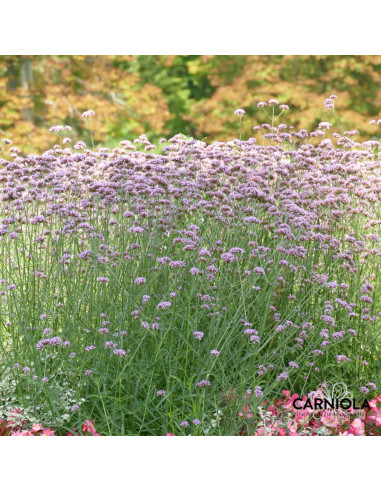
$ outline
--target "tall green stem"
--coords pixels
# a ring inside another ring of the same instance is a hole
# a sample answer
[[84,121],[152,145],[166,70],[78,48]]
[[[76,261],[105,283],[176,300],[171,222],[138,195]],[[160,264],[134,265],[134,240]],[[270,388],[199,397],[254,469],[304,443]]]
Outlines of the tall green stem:
[[91,118],[90,116],[88,120],[89,122],[89,130],[91,138],[92,146],[94,150],[94,144],[92,132],[91,123]]

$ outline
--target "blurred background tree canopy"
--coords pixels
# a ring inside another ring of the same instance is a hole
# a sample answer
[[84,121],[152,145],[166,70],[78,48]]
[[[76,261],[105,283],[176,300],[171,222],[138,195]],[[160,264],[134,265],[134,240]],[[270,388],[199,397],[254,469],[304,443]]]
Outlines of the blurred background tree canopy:
[[338,95],[335,106],[343,130],[359,129],[363,139],[378,136],[379,128],[369,125],[369,120],[381,117],[381,56],[362,55],[350,56],[294,56],[290,55],[264,56],[255,55],[237,56],[190,55],[114,56],[46,56],[18,56],[2,55],[0,59],[0,138],[9,138],[24,151],[41,152],[57,142],[57,136],[47,130],[53,125],[70,125],[73,129],[72,139],[89,141],[86,123],[81,117],[82,111],[93,109],[97,115],[91,120],[95,144],[114,146],[122,139],[133,139],[144,132],[152,141],[179,133],[199,138],[207,137],[207,141],[237,138],[237,118],[234,114],[235,109],[244,107],[242,138],[254,136],[252,125],[265,122],[255,103],[275,98],[291,108],[282,116],[282,122],[299,128],[314,129],[319,121],[335,122],[335,117],[323,105],[324,99],[334,93]]

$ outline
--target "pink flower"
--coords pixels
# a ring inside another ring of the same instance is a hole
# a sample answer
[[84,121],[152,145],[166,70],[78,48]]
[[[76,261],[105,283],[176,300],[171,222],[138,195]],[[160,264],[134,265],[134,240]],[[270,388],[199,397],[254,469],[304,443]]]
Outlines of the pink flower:
[[381,409],[376,409],[374,414],[367,417],[367,422],[373,422],[377,427],[381,426]]
[[31,436],[33,435],[31,431],[30,430],[28,431],[23,431],[19,430],[21,431],[16,431],[11,434],[13,436]]
[[369,404],[372,410],[375,411],[377,410],[377,400],[375,399],[371,399],[373,400],[369,401]]
[[252,418],[253,416],[254,415],[250,412],[250,408],[249,405],[247,405],[241,410],[243,411],[239,411],[238,414],[241,417],[243,417],[245,412],[245,417],[248,418]]
[[327,410],[323,412],[321,418],[321,423],[326,426],[331,427],[337,427],[339,422],[338,423],[338,419],[333,412],[331,412],[328,410]]
[[256,436],[266,435],[266,431],[265,427],[258,427],[258,428],[255,433],[255,437]]
[[363,435],[365,434],[364,429],[365,426],[363,421],[359,418],[355,418],[357,419],[354,419],[352,423],[351,422],[350,431],[355,435]]
[[31,431],[34,432],[38,432],[42,430],[43,428],[42,424],[40,423],[36,423],[34,424],[33,425]]
[[99,436],[99,433],[97,433],[95,428],[94,423],[96,421],[91,422],[90,420],[86,420],[84,424],[83,425],[83,429],[82,427],[83,432],[87,432],[93,435],[94,436]]
[[43,429],[42,434],[40,435],[45,436],[53,436],[55,435],[55,431],[50,429],[51,428],[46,428],[48,429]]

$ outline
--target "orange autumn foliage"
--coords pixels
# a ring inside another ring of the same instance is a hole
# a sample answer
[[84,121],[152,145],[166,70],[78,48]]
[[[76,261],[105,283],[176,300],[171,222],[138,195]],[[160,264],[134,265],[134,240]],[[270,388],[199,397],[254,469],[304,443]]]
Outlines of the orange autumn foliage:
[[146,56],[119,55],[101,56],[78,55],[70,56],[20,56],[2,55],[0,59],[0,138],[9,138],[26,152],[40,152],[57,142],[57,136],[48,131],[52,125],[70,125],[73,129],[72,139],[90,141],[86,122],[80,117],[83,111],[91,108],[96,114],[91,123],[95,145],[114,145],[123,139],[132,139],[145,132],[151,140],[181,132],[196,138],[207,137],[208,141],[237,137],[237,118],[233,115],[236,108],[245,108],[246,114],[242,121],[242,137],[247,138],[253,136],[252,125],[265,122],[264,116],[255,105],[258,101],[275,98],[291,107],[282,120],[296,127],[312,130],[319,121],[326,120],[336,125],[335,117],[324,108],[323,101],[333,93],[338,95],[335,106],[338,119],[343,130],[359,129],[363,139],[378,135],[378,128],[368,124],[371,119],[378,119],[381,114],[381,56],[366,55],[330,56],[256,55],[234,56],[194,55]]

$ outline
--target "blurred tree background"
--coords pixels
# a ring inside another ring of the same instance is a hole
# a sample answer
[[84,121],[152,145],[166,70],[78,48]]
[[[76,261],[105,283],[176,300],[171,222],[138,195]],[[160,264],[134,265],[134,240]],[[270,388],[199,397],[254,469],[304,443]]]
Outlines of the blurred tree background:
[[181,133],[209,141],[237,138],[237,118],[234,114],[235,109],[244,107],[246,114],[243,119],[243,139],[254,135],[252,125],[265,122],[263,113],[257,109],[256,102],[275,98],[291,108],[282,116],[282,122],[299,128],[314,129],[319,121],[335,122],[335,116],[323,106],[324,99],[334,93],[338,95],[335,106],[343,130],[359,129],[363,139],[378,136],[379,128],[369,125],[369,120],[381,118],[381,56],[362,55],[344,56],[294,56],[290,55],[268,56],[251,55],[243,56],[182,55],[122,56],[46,56],[21,56],[1,55],[0,60],[0,138],[9,138],[24,151],[41,152],[57,142],[57,136],[47,130],[53,125],[70,125],[73,129],[72,139],[89,141],[87,126],[80,114],[89,108],[97,112],[92,121],[95,144],[116,145],[122,139],[134,139],[143,132],[155,143],[159,138]]

